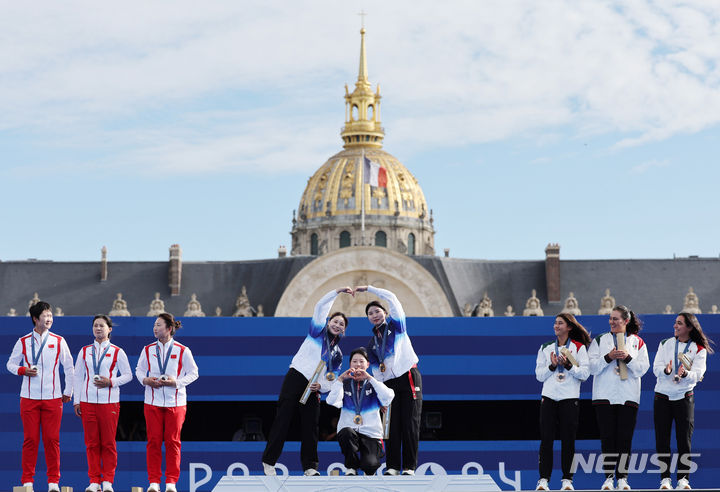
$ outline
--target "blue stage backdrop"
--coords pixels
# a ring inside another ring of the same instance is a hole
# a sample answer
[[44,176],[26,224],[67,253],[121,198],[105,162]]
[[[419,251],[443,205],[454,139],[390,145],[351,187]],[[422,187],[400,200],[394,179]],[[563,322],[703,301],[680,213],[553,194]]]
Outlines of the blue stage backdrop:
[[[541,387],[533,375],[538,346],[553,338],[553,317],[409,318],[408,330],[420,359],[425,400],[538,400]],[[183,327],[176,337],[192,349],[200,370],[200,378],[188,388],[188,401],[275,401],[290,360],[307,332],[310,320],[301,318],[213,318],[182,318]],[[421,441],[419,463],[437,462],[450,472],[459,472],[467,462],[478,462],[504,489],[533,488],[537,477],[537,441],[484,441],[482,435],[471,435],[469,441]],[[709,356],[706,378],[697,386],[694,449],[698,470],[692,477],[692,486],[709,488],[720,485],[720,385],[718,356]],[[193,489],[194,484],[189,483],[191,463],[206,464],[212,471],[212,477],[196,490],[210,490],[233,462],[245,463],[253,474],[259,473],[263,442],[184,442],[180,487],[184,490]],[[4,370],[0,379],[2,429],[0,439],[0,483],[3,489],[19,482],[22,427],[19,412],[20,378]],[[640,454],[633,467],[641,470],[646,460],[647,470],[630,476],[634,488],[657,488],[660,477],[648,456],[654,452],[652,403],[655,380],[651,369],[643,379],[643,392],[633,449]],[[81,421],[73,414],[71,405],[65,405],[61,434],[62,484],[81,489],[88,484]],[[129,317],[116,318],[112,341],[126,350],[133,370],[142,347],[152,341],[152,318]],[[144,442],[120,442],[116,490],[127,490],[133,485],[146,485]],[[75,358],[81,346],[91,342],[91,317],[57,317],[52,330],[66,338]],[[648,346],[651,364],[661,339],[672,336],[673,315],[645,315],[642,336]],[[0,345],[5,362],[17,338],[32,330],[29,317],[1,317]],[[342,347],[346,353],[367,341],[370,329],[365,319],[352,319]],[[335,442],[324,442],[320,444],[321,468],[343,459]],[[602,481],[600,473],[579,471],[574,480],[577,488],[598,488]],[[299,443],[289,442],[280,461],[299,474]],[[595,335],[609,330],[606,316],[581,316],[580,320]],[[720,338],[720,315],[700,315],[700,320],[709,337]],[[122,387],[122,400],[142,401],[142,386],[135,380]],[[577,448],[587,462],[600,449],[597,439],[577,442]],[[45,483],[44,455],[40,452],[36,484]],[[556,453],[552,485],[560,486],[559,453]],[[591,384],[591,379],[582,385],[581,399],[590,399]],[[195,485],[206,476],[202,470],[195,473]],[[494,419],[494,415],[478,415],[477,419]],[[527,419],[538,419],[537,415],[527,415]]]

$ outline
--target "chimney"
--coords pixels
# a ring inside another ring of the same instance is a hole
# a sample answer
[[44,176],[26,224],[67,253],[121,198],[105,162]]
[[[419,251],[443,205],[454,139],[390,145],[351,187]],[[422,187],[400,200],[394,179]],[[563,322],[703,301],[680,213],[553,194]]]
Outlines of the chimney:
[[103,282],[107,280],[107,250],[106,246],[103,246],[101,250],[101,256],[100,277],[100,281]]
[[283,258],[287,256],[287,250],[285,246],[284,245],[280,245],[278,249],[278,256],[279,258]]
[[169,284],[171,296],[175,296],[180,295],[182,268],[182,262],[181,257],[182,253],[179,244],[174,244],[170,246],[169,271]]
[[449,257],[450,255],[450,249],[448,248],[444,248],[444,255],[445,257]]
[[549,243],[545,250],[546,256],[545,268],[546,272],[546,287],[548,299],[548,302],[561,302],[560,269],[560,248],[559,244]]

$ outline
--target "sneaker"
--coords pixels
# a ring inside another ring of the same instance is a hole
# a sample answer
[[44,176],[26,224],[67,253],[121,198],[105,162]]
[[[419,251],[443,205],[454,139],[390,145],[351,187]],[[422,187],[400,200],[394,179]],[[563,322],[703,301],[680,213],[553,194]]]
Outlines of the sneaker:
[[30,492],[33,492],[33,482],[27,482],[23,484],[23,487],[27,488],[28,487],[30,488]]
[[166,485],[165,492],[177,492],[177,490],[175,484],[176,483],[166,483]]
[[630,488],[627,478],[619,478],[617,482],[617,486],[616,490],[631,490],[631,486]]
[[158,492],[160,491],[160,487],[158,483],[150,483],[148,488],[147,491],[148,492]]
[[320,473],[315,469],[313,468],[309,468],[304,471],[304,476],[320,476]]
[[603,484],[601,488],[601,490],[613,490],[615,489],[614,484],[614,478],[612,477],[608,477]]
[[60,492],[60,489],[58,484],[56,483],[48,483],[48,492]]
[[677,484],[676,489],[691,489],[691,487],[687,478],[682,478],[678,480]]
[[402,475],[406,475],[413,476],[415,475],[415,470],[411,469],[405,469],[407,470],[403,470]]
[[670,478],[663,478],[661,481],[659,489],[662,490],[669,490],[673,488],[672,483]]
[[267,476],[276,476],[276,470],[274,466],[263,462],[263,466],[264,474]]
[[575,490],[571,479],[562,479],[561,486],[560,490],[568,490],[572,491]]
[[348,476],[356,476],[357,474],[356,470],[351,468],[347,468],[345,472],[345,475]]
[[85,492],[99,492],[100,490],[100,484],[96,483],[91,483],[86,487]]
[[102,492],[114,492],[114,490],[112,486],[112,483],[107,481],[104,481],[102,484]]
[[395,476],[400,475],[400,472],[399,471],[395,469],[388,468],[384,471],[383,475],[391,476]]
[[542,478],[538,480],[535,490],[548,491],[550,490],[548,484],[548,480],[544,478]]

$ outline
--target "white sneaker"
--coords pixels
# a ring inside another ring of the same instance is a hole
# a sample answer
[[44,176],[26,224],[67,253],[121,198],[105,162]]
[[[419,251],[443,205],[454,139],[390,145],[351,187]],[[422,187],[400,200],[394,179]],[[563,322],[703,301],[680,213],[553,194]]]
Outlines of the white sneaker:
[[176,483],[166,483],[166,485],[165,492],[177,492],[177,490],[175,484]]
[[617,486],[616,490],[631,490],[631,486],[630,488],[627,478],[619,478],[617,482]]
[[304,471],[304,476],[320,476],[320,474],[317,470],[313,468],[309,468]]
[[33,492],[33,482],[27,482],[23,484],[23,487],[29,487],[31,492]]
[[672,483],[670,478],[663,478],[661,481],[659,489],[662,490],[668,490],[673,488]]
[[687,478],[682,478],[678,480],[677,484],[676,489],[691,489],[691,487]]
[[158,483],[150,483],[148,488],[147,491],[148,492],[158,492],[160,491],[160,487]]
[[112,483],[107,481],[105,481],[102,483],[102,487],[101,491],[104,492],[114,492],[114,490],[112,486]]
[[601,490],[613,490],[615,489],[614,484],[614,477],[610,477],[606,479],[601,488]]
[[60,489],[58,484],[56,483],[48,483],[48,492],[60,492]]
[[573,491],[575,490],[573,485],[572,480],[566,479],[562,479],[561,486],[560,490],[568,490]]
[[90,483],[86,489],[85,488],[85,492],[99,492],[100,490],[100,484],[96,483]]
[[263,466],[264,474],[267,476],[276,476],[276,470],[274,466],[263,462],[262,464]]
[[538,480],[535,490],[548,491],[550,490],[548,484],[548,480],[544,478],[542,478]]
[[411,469],[405,469],[407,470],[403,470],[402,475],[406,475],[413,476],[415,475],[415,470]]
[[348,476],[356,476],[357,474],[356,470],[351,468],[347,468],[345,472],[345,475]]
[[400,475],[400,472],[397,470],[389,468],[388,468],[384,471],[383,475],[391,476],[395,476]]

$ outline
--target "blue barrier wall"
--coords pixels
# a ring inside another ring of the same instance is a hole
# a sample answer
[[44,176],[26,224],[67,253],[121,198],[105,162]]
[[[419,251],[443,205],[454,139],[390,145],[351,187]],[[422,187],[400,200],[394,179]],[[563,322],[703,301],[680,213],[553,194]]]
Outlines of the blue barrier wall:
[[[552,317],[490,318],[413,318],[408,321],[409,333],[420,359],[425,400],[538,400],[541,386],[534,378],[535,357],[540,344],[553,338]],[[307,332],[309,320],[296,318],[182,318],[184,326],[176,338],[192,349],[200,370],[200,379],[187,388],[189,401],[275,401],[290,360]],[[485,441],[469,427],[469,441],[421,441],[420,462],[437,462],[450,471],[459,471],[466,462],[477,461],[507,490],[512,486],[500,482],[499,463],[504,463],[505,474],[512,479],[518,470],[524,488],[533,488],[537,477],[537,441]],[[720,421],[716,418],[720,404],[720,369],[711,355],[705,380],[697,387],[694,450],[702,455],[696,459],[700,469],[692,478],[693,487],[717,487],[720,475]],[[189,463],[205,463],[213,469],[213,479],[197,490],[210,490],[231,463],[245,462],[254,474],[260,472],[259,460],[264,443],[242,442],[184,442],[181,487],[187,490]],[[5,422],[0,438],[0,485],[18,483],[22,429],[19,413],[19,378],[4,371],[0,376],[0,417]],[[66,404],[61,435],[63,483],[78,489],[88,484],[81,422]],[[152,342],[152,317],[116,318],[112,341],[126,350],[133,368],[143,345]],[[132,485],[146,485],[144,443],[121,441],[116,489],[127,489]],[[652,395],[655,379],[650,370],[643,380],[643,392],[633,448],[639,453],[653,453]],[[92,340],[90,317],[56,317],[52,331],[65,336],[73,354]],[[651,364],[660,340],[672,336],[673,315],[643,315],[645,326],[641,334],[648,346]],[[17,338],[33,329],[28,317],[0,317],[0,349],[5,362]],[[368,341],[370,327],[365,319],[352,319],[342,346],[345,353]],[[343,460],[336,443],[320,443],[321,467]],[[580,321],[596,335],[609,329],[606,316],[581,316]],[[660,475],[646,472],[630,476],[633,487],[657,488]],[[299,473],[298,443],[288,443],[280,462]],[[702,326],[711,337],[720,338],[720,315],[700,315]],[[576,488],[598,488],[603,479],[597,473],[576,475]],[[143,388],[134,380],[122,388],[122,400],[142,401]],[[586,454],[599,451],[598,440],[577,441],[578,451]],[[44,457],[41,452],[36,483],[44,483]],[[591,380],[582,385],[581,399],[590,399]],[[555,457],[554,481],[559,481],[559,456]],[[492,414],[477,417],[494,419]]]

